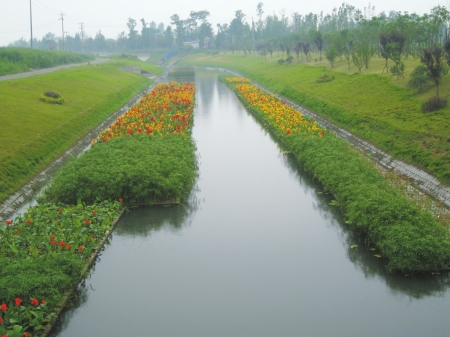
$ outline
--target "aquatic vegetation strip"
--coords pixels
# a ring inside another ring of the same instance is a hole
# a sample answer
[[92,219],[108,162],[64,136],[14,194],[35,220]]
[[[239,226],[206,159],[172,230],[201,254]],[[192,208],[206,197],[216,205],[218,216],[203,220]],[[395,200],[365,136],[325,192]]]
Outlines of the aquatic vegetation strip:
[[2,267],[0,271],[0,335],[9,337],[20,336],[37,336],[43,332],[46,325],[52,321],[65,293],[71,290],[79,281],[87,265],[102,244],[104,238],[108,236],[111,230],[111,225],[118,216],[122,207],[121,201],[95,203],[88,206],[81,204],[70,206],[59,204],[43,204],[31,207],[22,215],[0,225],[0,263]]
[[352,227],[365,233],[368,241],[376,247],[381,257],[386,259],[386,266],[388,270],[407,273],[446,269],[450,268],[450,237],[447,229],[437,222],[431,214],[418,208],[387,182],[369,159],[333,134],[322,130],[313,122],[301,117],[292,116],[300,113],[272,95],[252,85],[228,83],[222,79],[235,92],[248,109],[258,117],[289,148],[306,171],[310,173],[323,184],[324,188],[335,197],[334,205],[339,206],[346,221]]
[[47,201],[69,203],[73,203],[80,199],[88,203],[99,200],[112,200],[122,197],[127,204],[177,203],[186,198],[190,191],[196,178],[197,165],[195,155],[195,145],[191,137],[195,88],[193,83],[172,83],[158,85],[103,132],[94,140],[92,148],[65,166],[53,179],[49,188],[44,191],[43,199]]

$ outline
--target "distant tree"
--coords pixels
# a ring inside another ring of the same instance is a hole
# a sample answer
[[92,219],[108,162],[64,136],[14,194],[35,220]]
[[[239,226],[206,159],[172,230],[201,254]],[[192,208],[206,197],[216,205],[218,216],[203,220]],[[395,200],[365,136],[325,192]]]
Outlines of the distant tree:
[[298,63],[299,63],[299,56],[302,50],[302,47],[300,42],[299,42],[295,45],[294,50],[295,51]]
[[434,46],[436,47],[428,48],[424,49],[421,58],[421,62],[428,68],[429,76],[436,86],[436,97],[439,98],[439,86],[441,79],[447,72],[447,68],[444,63],[444,56],[443,49],[440,47]]
[[305,55],[307,63],[308,62],[310,51],[310,43],[308,42],[303,42],[302,45],[303,52]]
[[395,65],[391,68],[391,72],[397,76],[397,78],[403,78],[403,72],[405,67],[403,62],[402,62],[401,58],[405,44],[406,38],[404,34],[398,31],[393,30],[389,33],[384,33],[380,34],[381,55],[386,61],[385,66],[382,72],[383,73],[385,68],[389,73],[388,64],[388,58],[394,61]]
[[135,28],[137,24],[136,20],[129,18],[127,24],[128,30],[129,28],[128,39],[128,48],[132,49],[136,49],[138,40],[138,32]]
[[407,84],[407,86],[413,89],[415,89],[419,92],[423,91],[429,84],[431,82],[429,82],[431,78],[428,72],[428,68],[424,65],[419,65],[412,71],[410,75],[410,79]]
[[323,41],[322,34],[320,32],[317,32],[316,39],[315,37],[314,42],[316,46],[319,51],[319,60],[322,60]]
[[330,62],[332,68],[333,66],[334,68],[334,63],[338,54],[338,53],[334,47],[335,46],[331,46],[325,51],[325,55],[326,59]]

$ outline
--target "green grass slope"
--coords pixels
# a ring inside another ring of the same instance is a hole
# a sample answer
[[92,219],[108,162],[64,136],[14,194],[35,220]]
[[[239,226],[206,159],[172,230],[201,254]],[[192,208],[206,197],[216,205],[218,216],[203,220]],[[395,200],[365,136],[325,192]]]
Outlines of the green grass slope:
[[[125,60],[115,60],[98,65],[82,66],[58,71],[53,73],[26,78],[0,82],[0,90],[2,98],[0,102],[0,162],[2,163],[0,171],[0,201],[4,200],[24,183],[67,149],[77,140],[97,125],[131,98],[149,85],[151,81],[145,77],[119,70],[120,67],[131,65],[140,65],[141,69],[161,75],[162,70],[145,62]],[[39,96],[49,90],[59,93],[66,101],[61,105],[48,104],[39,100]]]

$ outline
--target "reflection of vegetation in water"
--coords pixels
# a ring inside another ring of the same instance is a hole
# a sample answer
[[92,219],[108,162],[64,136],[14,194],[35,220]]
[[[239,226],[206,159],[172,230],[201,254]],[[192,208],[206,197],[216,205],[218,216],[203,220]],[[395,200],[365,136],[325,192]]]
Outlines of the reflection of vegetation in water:
[[48,337],[55,337],[59,335],[63,331],[67,328],[70,322],[75,315],[76,311],[75,312],[74,308],[79,308],[84,306],[87,302],[90,290],[89,286],[84,281],[80,284],[79,284],[74,293],[71,297],[70,303],[63,311],[58,317],[57,323],[53,327]]
[[[356,231],[345,223],[338,208],[332,205],[333,196],[327,193],[323,193],[323,186],[309,174],[304,172],[293,155],[288,152],[284,151],[283,146],[279,140],[269,131],[265,130],[273,141],[278,144],[280,151],[280,157],[289,171],[290,175],[294,176],[305,190],[310,192],[315,201],[314,207],[321,215],[325,219],[329,220],[330,223],[340,229],[340,237],[343,243],[348,248],[348,256],[351,262],[359,269],[363,272],[366,278],[373,278],[378,277],[384,280],[391,291],[401,293],[413,298],[417,299],[429,296],[442,296],[450,287],[450,273],[446,272],[414,276],[408,276],[398,273],[390,273],[386,271],[384,259],[375,257],[379,252],[373,250],[365,235]],[[251,114],[248,114],[259,124],[263,127],[262,123]],[[351,248],[352,245],[358,245],[354,248]]]
[[178,78],[183,77],[181,78],[190,77],[194,77],[195,75],[195,71],[193,67],[175,67],[170,70],[168,74],[169,79]]
[[150,235],[152,231],[157,231],[163,228],[163,227],[170,230],[178,230],[189,221],[190,216],[197,210],[197,200],[191,200],[188,204],[169,206],[151,206],[135,208],[130,209],[123,214],[115,229],[115,235],[125,236],[133,236],[137,235],[142,236],[146,236]]

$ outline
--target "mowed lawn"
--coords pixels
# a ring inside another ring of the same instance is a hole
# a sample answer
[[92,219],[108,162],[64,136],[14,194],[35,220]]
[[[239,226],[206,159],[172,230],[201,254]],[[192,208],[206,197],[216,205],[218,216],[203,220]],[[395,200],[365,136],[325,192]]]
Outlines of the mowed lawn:
[[[425,92],[418,94],[405,86],[410,73],[420,62],[411,58],[405,61],[406,67],[405,78],[399,79],[388,74],[381,74],[385,60],[380,58],[373,58],[368,69],[363,69],[361,74],[354,65],[349,72],[346,60],[337,60],[333,69],[326,60],[314,62],[320,56],[312,55],[312,62],[306,64],[304,56],[299,64],[294,56],[294,63],[281,65],[276,61],[282,57],[274,52],[272,60],[268,55],[266,60],[260,56],[224,53],[214,55],[194,54],[183,59],[179,65],[200,65],[217,66],[232,69],[320,114],[331,121],[374,144],[396,157],[424,169],[435,176],[446,185],[450,185],[450,106],[436,112],[426,113],[421,112],[421,106],[425,100],[435,94],[435,89],[432,84]],[[450,94],[450,74],[443,78],[441,92],[443,96]],[[336,78],[330,82],[320,83],[316,81],[325,74],[331,74]]]
[[[162,75],[162,70],[155,66],[138,61],[122,60],[114,60],[99,65],[81,66],[58,71],[53,73],[0,82],[0,160],[1,164],[0,175],[0,201],[4,200],[34,175],[71,146],[80,138],[128,101],[132,97],[146,88],[152,82],[148,78],[119,70],[122,66],[140,65],[143,70]],[[62,105],[44,103],[38,97],[47,91],[54,91],[61,95],[65,101]]]

